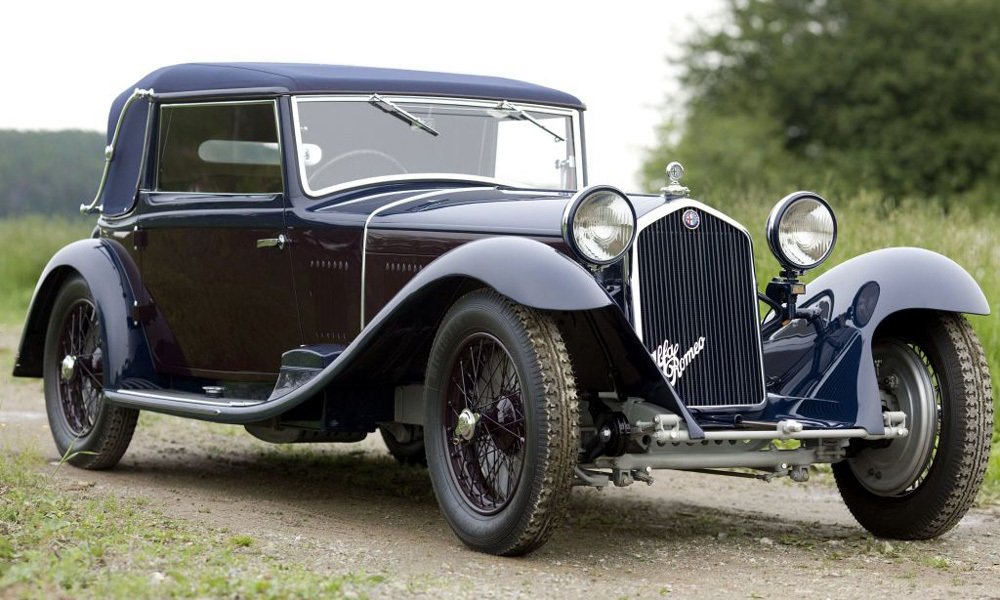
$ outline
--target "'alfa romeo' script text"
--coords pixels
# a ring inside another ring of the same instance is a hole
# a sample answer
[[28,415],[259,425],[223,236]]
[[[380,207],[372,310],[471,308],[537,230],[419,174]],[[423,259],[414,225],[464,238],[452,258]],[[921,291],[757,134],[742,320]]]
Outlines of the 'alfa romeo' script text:
[[669,340],[664,340],[651,354],[654,361],[666,377],[671,385],[675,385],[678,380],[682,377],[684,372],[705,347],[707,339],[701,335],[695,343],[682,354],[679,354],[679,344],[671,344]]

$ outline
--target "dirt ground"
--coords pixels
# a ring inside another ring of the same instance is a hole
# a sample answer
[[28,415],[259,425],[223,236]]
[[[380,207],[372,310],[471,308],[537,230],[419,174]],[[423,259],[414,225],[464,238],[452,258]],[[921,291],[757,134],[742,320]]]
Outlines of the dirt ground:
[[[887,542],[871,538],[853,521],[828,478],[821,475],[806,484],[758,481],[678,472],[658,472],[654,486],[638,484],[625,489],[575,490],[566,520],[547,545],[528,557],[507,560],[465,550],[440,516],[425,470],[395,466],[376,433],[360,444],[277,447],[256,440],[237,427],[215,425],[144,413],[129,450],[116,470],[94,473],[63,466],[54,480],[67,489],[148,499],[150,506],[194,525],[230,529],[233,533],[253,536],[260,549],[324,572],[382,574],[387,579],[369,592],[375,597],[592,598],[650,597],[863,598],[918,594],[922,598],[1000,598],[1000,507],[975,508],[951,533],[931,542]],[[0,452],[36,451],[55,462],[58,458],[47,427],[40,382],[9,377],[18,332],[0,327]]]

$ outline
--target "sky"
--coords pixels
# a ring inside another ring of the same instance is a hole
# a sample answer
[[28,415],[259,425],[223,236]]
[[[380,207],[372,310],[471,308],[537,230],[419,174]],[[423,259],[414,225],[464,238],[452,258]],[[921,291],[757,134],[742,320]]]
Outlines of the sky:
[[242,2],[211,0],[56,2],[8,2],[0,44],[0,129],[89,129],[105,131],[111,99],[150,71],[172,63],[216,61],[311,62],[427,70],[509,77],[564,90],[584,100],[588,109],[585,118],[590,183],[609,184],[640,193],[637,174],[645,148],[656,144],[656,128],[666,112],[678,112],[677,70],[666,58],[677,55],[678,42],[699,28],[717,24],[722,0],[661,0],[552,2],[512,0],[487,2],[443,0],[324,1]]

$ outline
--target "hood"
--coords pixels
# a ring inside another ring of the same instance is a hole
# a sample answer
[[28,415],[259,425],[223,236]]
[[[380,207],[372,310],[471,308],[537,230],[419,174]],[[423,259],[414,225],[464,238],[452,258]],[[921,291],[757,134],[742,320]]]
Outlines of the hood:
[[317,214],[330,213],[352,214],[368,220],[368,229],[396,229],[560,237],[563,212],[573,193],[569,191],[547,191],[515,189],[477,183],[448,182],[415,186],[411,184],[402,189],[397,186],[379,186],[354,193],[348,198],[340,197],[333,202],[313,209]]
[[[419,230],[495,234],[510,234],[543,237],[561,237],[563,214],[575,191],[549,191],[509,188],[473,183],[447,182],[400,189],[394,186],[367,188],[312,209],[318,213],[350,213],[364,219],[373,214],[368,224],[369,228]],[[638,217],[664,203],[662,196],[630,196]]]

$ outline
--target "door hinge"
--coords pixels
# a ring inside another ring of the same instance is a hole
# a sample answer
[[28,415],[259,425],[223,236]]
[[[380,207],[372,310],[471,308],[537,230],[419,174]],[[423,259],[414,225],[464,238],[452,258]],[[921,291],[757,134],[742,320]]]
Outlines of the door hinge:
[[133,244],[134,250],[140,250],[146,247],[148,238],[147,231],[139,229],[137,225],[133,230]]
[[141,304],[137,301],[133,302],[131,317],[134,325],[138,325],[147,323],[155,317],[156,313],[155,306],[151,303]]

